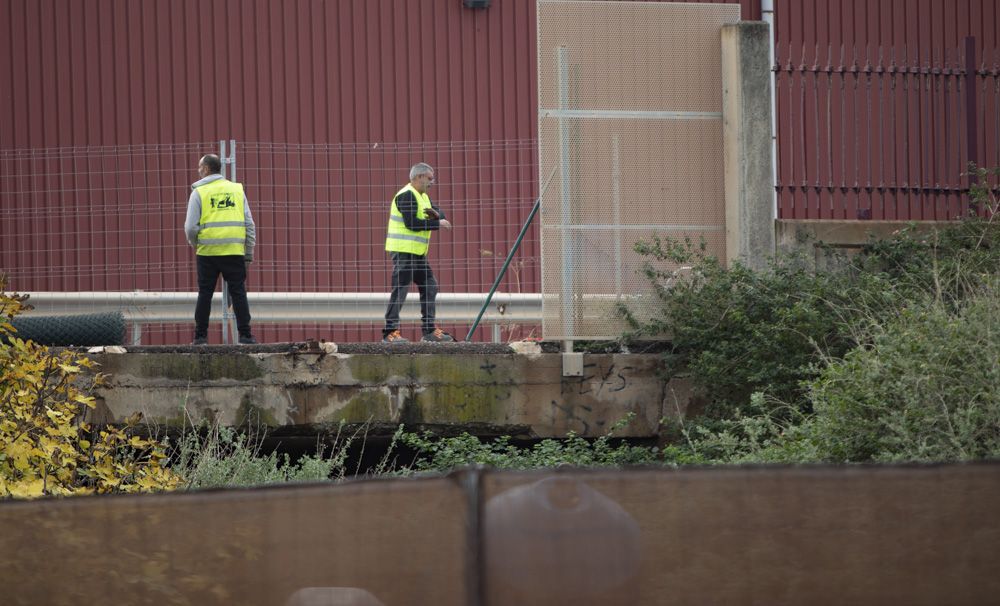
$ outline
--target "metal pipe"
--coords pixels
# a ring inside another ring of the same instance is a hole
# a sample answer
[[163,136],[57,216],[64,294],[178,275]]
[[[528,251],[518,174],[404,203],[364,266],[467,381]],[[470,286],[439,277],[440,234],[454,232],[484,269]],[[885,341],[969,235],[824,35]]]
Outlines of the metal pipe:
[[[121,311],[129,323],[159,324],[191,321],[197,292],[155,292],[135,291],[128,292],[28,292],[33,309],[25,313],[25,317],[45,315],[67,315]],[[384,310],[389,298],[389,293],[252,292],[248,294],[255,322],[270,323],[324,323],[379,322],[384,320]],[[538,293],[498,293],[492,299],[500,310],[481,316],[480,320],[495,324],[538,324],[542,317],[542,295]],[[442,293],[437,297],[438,319],[446,322],[467,323],[475,319],[482,306],[484,293]],[[415,299],[404,307],[402,315],[405,321],[419,321],[419,305]],[[213,298],[213,307],[221,303],[221,293],[216,292]],[[213,313],[212,322],[219,322],[221,318]]]
[[762,18],[769,26],[769,57],[771,104],[771,148],[772,182],[774,186],[772,214],[772,219],[776,219],[778,206],[777,191],[778,178],[777,167],[777,138],[776,105],[776,83],[775,62],[774,0],[762,0]]

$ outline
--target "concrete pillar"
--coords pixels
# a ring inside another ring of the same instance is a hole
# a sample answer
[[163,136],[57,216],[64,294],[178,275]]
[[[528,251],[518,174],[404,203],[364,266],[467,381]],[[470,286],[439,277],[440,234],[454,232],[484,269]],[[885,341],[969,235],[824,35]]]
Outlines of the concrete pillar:
[[761,22],[743,22],[722,27],[721,39],[723,102],[723,126],[727,264],[737,259],[756,269],[764,268],[775,251],[775,220],[773,202],[773,175],[771,147],[771,102],[768,24]]

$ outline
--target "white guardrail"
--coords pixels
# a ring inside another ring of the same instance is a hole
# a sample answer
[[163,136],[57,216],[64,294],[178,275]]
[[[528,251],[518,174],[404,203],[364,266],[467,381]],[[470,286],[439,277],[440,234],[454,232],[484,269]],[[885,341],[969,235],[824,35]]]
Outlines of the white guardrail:
[[[121,311],[132,327],[132,345],[141,344],[142,325],[192,322],[197,292],[133,292],[30,292],[28,303],[35,308],[24,316],[67,315]],[[302,293],[252,292],[247,294],[254,323],[382,323],[388,302],[389,293]],[[542,324],[542,295],[538,293],[498,293],[494,296],[480,323],[493,326],[493,340],[499,341],[499,326],[506,324]],[[486,293],[440,293],[436,300],[436,318],[439,322],[470,324],[474,321],[487,297]],[[400,319],[407,321],[420,320],[419,293],[415,290],[409,294]],[[211,320],[214,324],[232,320],[232,312],[222,313],[222,293],[215,292]]]

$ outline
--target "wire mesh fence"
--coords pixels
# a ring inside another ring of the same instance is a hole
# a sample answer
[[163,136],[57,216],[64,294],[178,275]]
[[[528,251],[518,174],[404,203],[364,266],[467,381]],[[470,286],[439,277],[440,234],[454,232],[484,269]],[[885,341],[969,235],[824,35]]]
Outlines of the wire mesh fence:
[[[408,181],[409,168],[418,161],[434,165],[438,184],[430,191],[434,203],[444,210],[455,229],[434,234],[430,257],[443,292],[484,292],[489,289],[533,204],[537,179],[537,149],[533,139],[437,143],[293,144],[231,142],[225,149],[227,175],[244,184],[257,227],[258,243],[247,286],[251,292],[387,292],[392,269],[383,248],[391,196]],[[220,142],[182,144],[15,150],[0,151],[0,269],[8,274],[11,288],[21,291],[196,291],[195,255],[182,234],[186,205],[200,155],[220,152]],[[380,326],[300,323],[262,326],[255,330],[267,341],[323,337],[338,340],[366,340],[377,337]],[[539,292],[538,231],[531,229],[499,290],[506,292]],[[145,326],[145,343],[182,343],[190,338],[190,325]],[[505,340],[538,332],[536,327],[506,327]]]
[[658,303],[652,286],[641,270],[645,260],[634,251],[635,242],[657,236],[706,242],[709,253],[725,259],[725,219],[723,165],[722,87],[720,33],[722,25],[739,21],[740,6],[711,4],[570,2],[543,0],[538,3],[538,40],[540,177],[547,187],[542,187],[543,325],[546,338],[601,339],[622,334],[628,327],[617,312],[622,303],[641,321],[655,313]]

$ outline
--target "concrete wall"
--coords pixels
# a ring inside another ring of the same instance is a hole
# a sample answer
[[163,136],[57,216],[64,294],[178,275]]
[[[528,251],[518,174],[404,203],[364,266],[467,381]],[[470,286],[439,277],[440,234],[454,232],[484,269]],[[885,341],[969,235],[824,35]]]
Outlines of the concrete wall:
[[763,268],[774,250],[774,194],[771,149],[771,102],[768,25],[762,22],[744,22],[723,27],[722,37],[724,170],[726,213],[726,239],[727,261],[739,260],[755,268]]
[[825,268],[836,262],[837,256],[850,256],[858,252],[865,243],[873,239],[886,238],[910,225],[918,233],[929,232],[949,224],[944,222],[860,221],[808,220],[778,220],[776,224],[776,248],[779,253],[798,253],[812,258],[817,268]]
[[216,421],[226,425],[264,424],[273,428],[272,435],[310,434],[335,428],[341,423],[371,423],[389,432],[400,423],[430,426],[446,431],[468,430],[480,434],[508,434],[525,437],[564,437],[569,430],[588,437],[604,435],[614,423],[632,413],[635,419],[616,436],[656,437],[661,417],[685,413],[691,388],[684,380],[668,384],[661,375],[661,357],[654,354],[584,354],[583,376],[563,377],[561,354],[398,354],[244,353],[233,351],[210,353],[137,353],[92,355],[109,375],[108,385],[98,391],[99,405],[91,420],[112,423],[139,411],[149,424],[169,426]]

